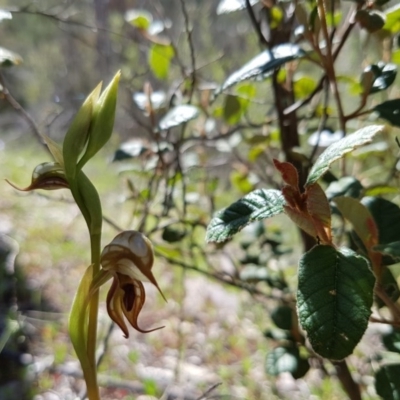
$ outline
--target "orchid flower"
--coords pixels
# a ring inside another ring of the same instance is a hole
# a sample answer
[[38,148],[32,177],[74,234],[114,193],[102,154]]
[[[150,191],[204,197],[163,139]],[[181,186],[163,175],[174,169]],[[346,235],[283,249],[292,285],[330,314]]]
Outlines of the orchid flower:
[[149,330],[143,330],[138,325],[138,316],[145,302],[145,290],[142,281],[149,281],[156,287],[166,301],[165,297],[159,287],[151,270],[154,262],[154,255],[152,245],[149,239],[141,233],[137,231],[124,231],[115,237],[113,241],[104,248],[102,252],[100,261],[102,268],[98,276],[94,279],[91,290],[92,293],[96,290],[109,279],[113,277],[113,281],[107,296],[107,310],[110,317],[122,330],[127,339],[129,334],[125,319],[128,321],[131,326],[140,332],[145,333],[160,329],[160,327]]

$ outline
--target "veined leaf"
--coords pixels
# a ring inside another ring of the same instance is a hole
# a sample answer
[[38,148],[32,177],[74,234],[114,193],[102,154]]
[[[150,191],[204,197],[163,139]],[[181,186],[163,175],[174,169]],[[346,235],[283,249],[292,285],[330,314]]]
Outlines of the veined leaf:
[[343,157],[344,155],[358,147],[371,142],[374,135],[383,130],[384,126],[376,125],[371,125],[363,128],[350,135],[347,136],[331,145],[320,155],[311,169],[305,186],[309,186],[316,182],[326,173],[333,162]]
[[260,76],[266,77],[272,74],[273,70],[288,62],[298,58],[304,57],[306,53],[296,44],[286,43],[274,47],[270,50],[266,50],[254,58],[237,71],[230,75],[222,85],[215,93],[217,95],[228,88],[242,81]]
[[340,360],[351,354],[363,335],[367,327],[373,301],[373,291],[375,278],[368,265],[368,261],[351,250],[346,248],[338,250],[331,246],[318,245],[302,256],[299,265],[299,280],[297,296],[297,305],[300,324],[306,332],[314,351],[323,357],[335,360]]
[[277,190],[271,189],[267,190],[263,189],[257,189],[242,198],[225,209],[221,210],[211,221],[207,228],[206,239],[207,242],[221,242],[225,241],[241,230],[247,225],[252,222],[272,217],[283,212],[285,201],[281,192]]
[[196,118],[199,114],[199,110],[197,107],[190,105],[179,105],[169,110],[167,114],[160,120],[159,125],[160,130],[167,130],[180,125],[189,121]]

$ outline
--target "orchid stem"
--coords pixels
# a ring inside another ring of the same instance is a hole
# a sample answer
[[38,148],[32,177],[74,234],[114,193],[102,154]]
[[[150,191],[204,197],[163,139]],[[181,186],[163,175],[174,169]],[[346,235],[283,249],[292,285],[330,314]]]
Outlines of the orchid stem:
[[[91,380],[86,382],[87,386],[89,400],[96,400],[100,399],[97,378],[96,348],[97,336],[98,309],[99,307],[99,291],[96,291],[91,298],[89,306],[89,319],[88,324],[87,347],[87,355],[92,368],[91,369],[93,376]],[[93,267],[93,278],[97,275],[100,270],[101,234],[91,234],[91,256]]]

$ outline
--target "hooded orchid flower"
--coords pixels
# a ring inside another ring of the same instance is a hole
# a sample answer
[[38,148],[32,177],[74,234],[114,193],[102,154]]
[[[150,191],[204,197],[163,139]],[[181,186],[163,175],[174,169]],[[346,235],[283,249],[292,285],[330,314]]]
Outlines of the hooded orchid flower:
[[145,333],[163,328],[161,327],[149,330],[143,330],[138,325],[138,316],[145,302],[145,291],[142,281],[150,281],[159,291],[165,300],[165,297],[158,285],[151,270],[154,262],[154,257],[152,245],[149,239],[138,231],[124,231],[115,237],[113,241],[103,249],[100,261],[102,268],[98,276],[94,281],[92,287],[92,292],[97,289],[110,278],[114,278],[107,296],[107,310],[110,317],[122,330],[127,339],[129,334],[125,319],[128,321],[131,326],[140,332]]

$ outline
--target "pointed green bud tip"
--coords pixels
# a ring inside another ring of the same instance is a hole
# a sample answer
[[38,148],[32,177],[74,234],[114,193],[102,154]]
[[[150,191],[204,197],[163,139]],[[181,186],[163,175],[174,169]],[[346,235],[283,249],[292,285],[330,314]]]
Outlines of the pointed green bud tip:
[[112,80],[102,93],[98,100],[94,105],[93,116],[90,127],[87,147],[85,152],[78,164],[78,170],[82,169],[86,162],[94,156],[107,142],[110,138],[113,130],[114,124],[117,98],[119,81],[122,72],[118,71],[115,75]]
[[60,164],[55,162],[47,162],[38,165],[33,171],[31,184],[25,188],[20,188],[15,185],[7,180],[6,180],[11,186],[20,191],[30,191],[38,189],[49,190],[54,190],[66,188],[70,188],[66,179],[64,171]]
[[92,122],[94,111],[94,107],[98,100],[101,92],[102,83],[101,81],[89,95],[84,102],[75,117],[64,139],[63,148],[63,156],[66,175],[69,179],[73,179],[76,174],[76,166],[80,157],[88,142],[89,138],[89,129]]

